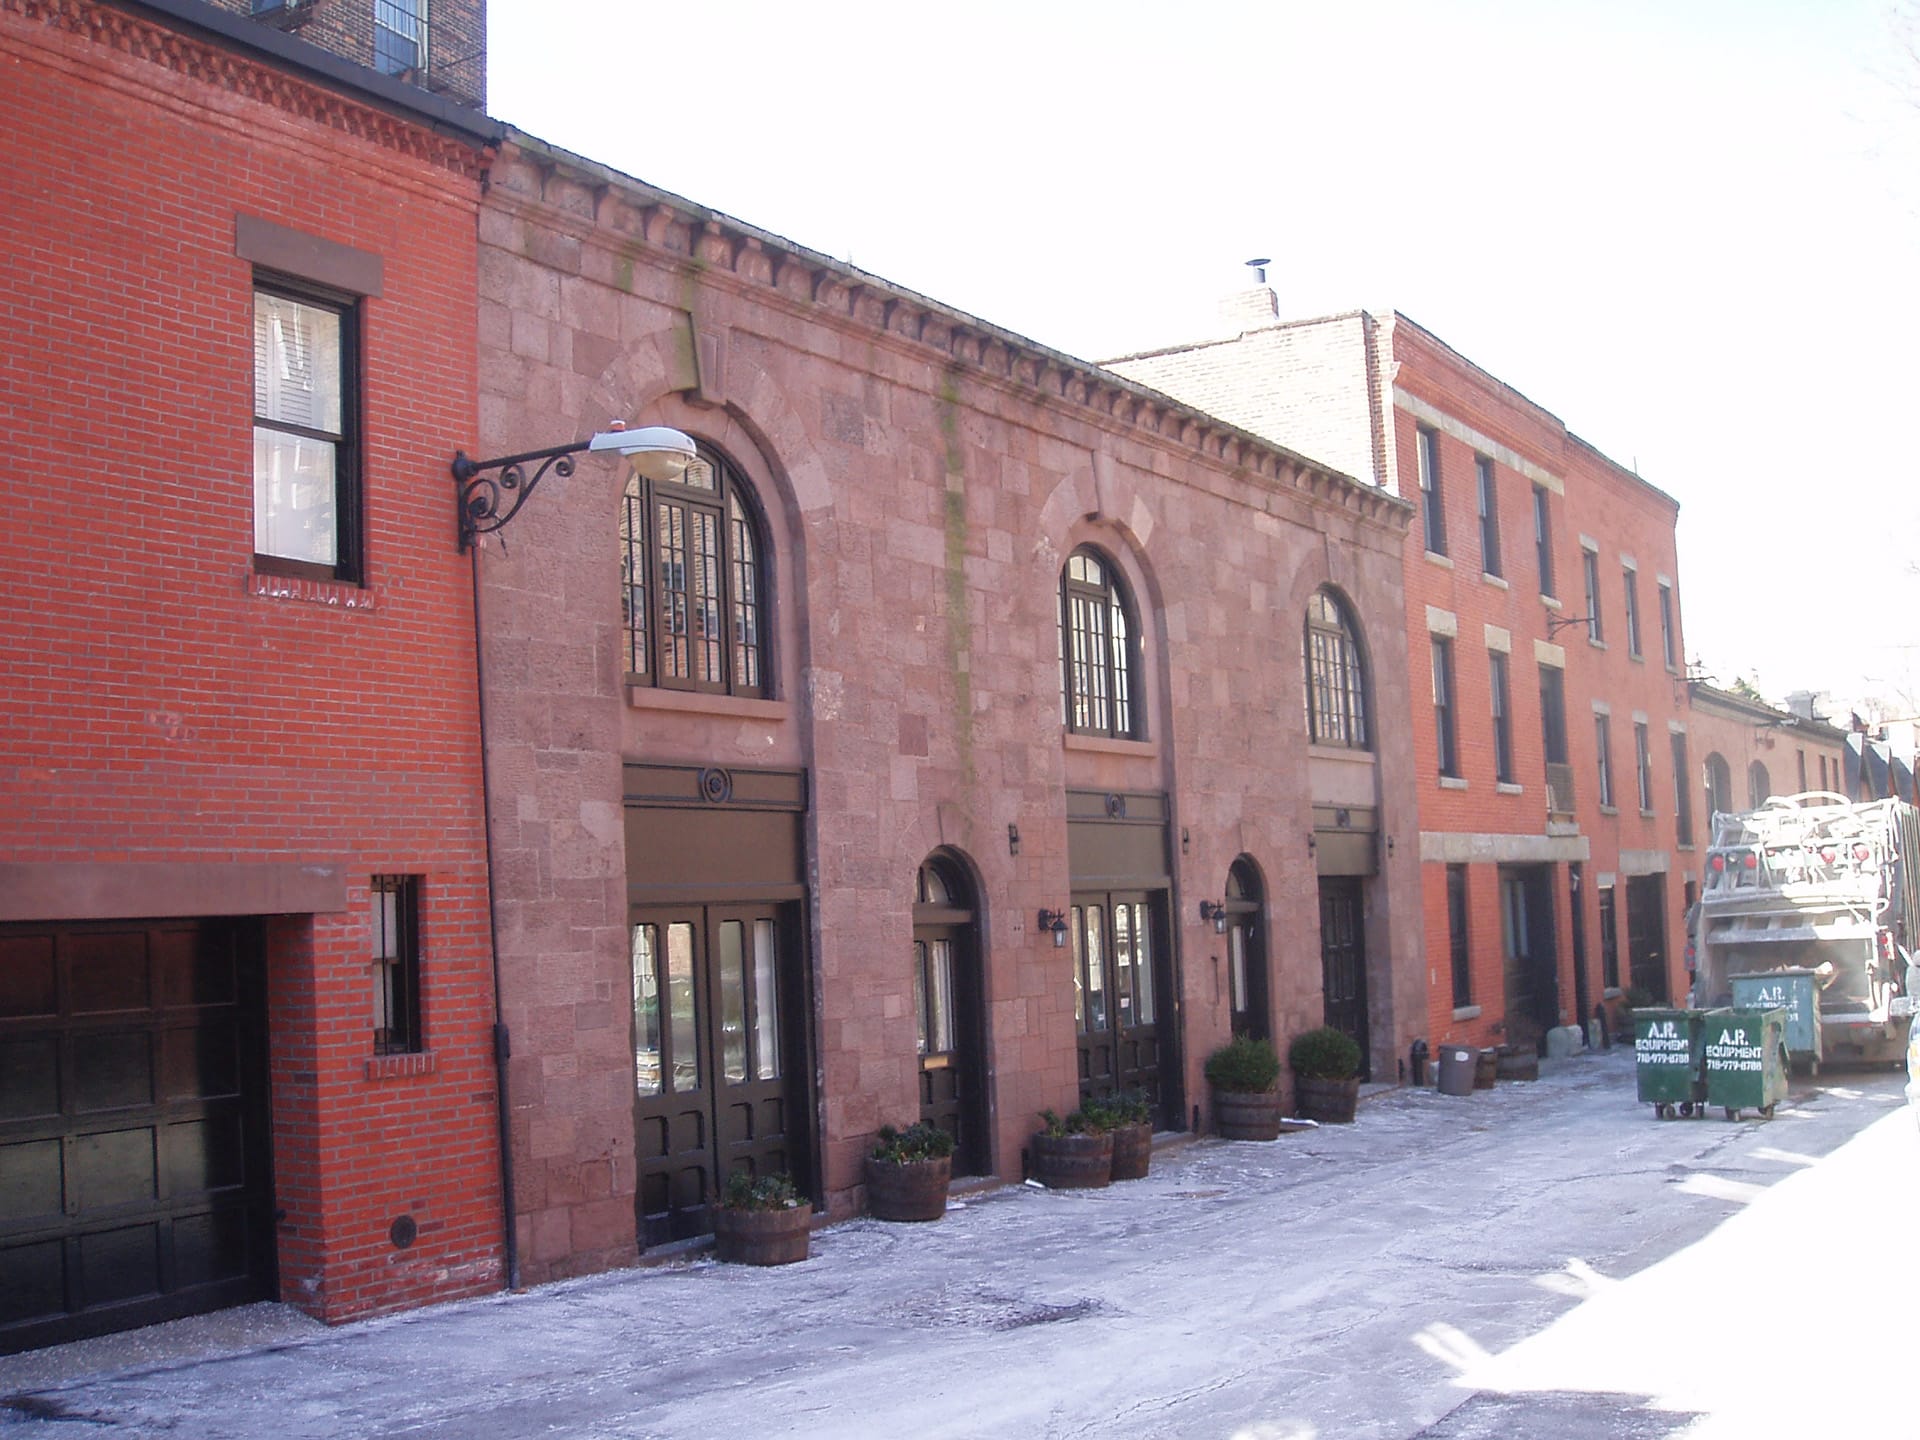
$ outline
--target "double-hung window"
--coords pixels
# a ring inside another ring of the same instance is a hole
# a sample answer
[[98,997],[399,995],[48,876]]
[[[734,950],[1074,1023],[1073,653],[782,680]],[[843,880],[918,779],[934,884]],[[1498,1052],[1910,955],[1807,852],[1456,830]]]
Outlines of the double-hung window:
[[1435,635],[1432,639],[1432,682],[1438,756],[1438,772],[1442,777],[1457,778],[1459,774],[1456,727],[1452,640]]
[[371,885],[371,913],[373,981],[373,1047],[376,1054],[416,1053],[424,1049],[420,1010],[419,876],[374,876]]
[[1623,571],[1623,580],[1628,650],[1629,656],[1638,660],[1642,655],[1640,621],[1637,596],[1637,570],[1627,566]]
[[1599,805],[1604,809],[1611,809],[1615,804],[1612,780],[1610,714],[1597,712],[1594,717],[1597,758],[1597,796]]
[[1662,580],[1657,585],[1657,595],[1662,644],[1663,662],[1669,670],[1677,669],[1677,648],[1675,632],[1672,587]]
[[1583,549],[1582,557],[1588,639],[1597,644],[1604,640],[1604,629],[1601,603],[1598,553],[1591,549]]
[[357,310],[351,301],[262,278],[254,290],[254,548],[256,569],[306,578],[357,580],[360,574],[358,481]]
[[1549,492],[1546,487],[1536,484],[1532,488],[1533,511],[1540,594],[1549,598],[1556,595],[1552,548],[1551,516],[1549,506]]
[[1451,864],[1446,867],[1446,884],[1453,1004],[1456,1009],[1468,1006],[1472,1003],[1470,943],[1469,939],[1468,880],[1467,865]]
[[1440,472],[1438,432],[1427,428],[1421,428],[1416,431],[1418,474],[1424,529],[1425,548],[1430,553],[1443,556],[1448,553]]
[[1643,813],[1651,814],[1653,810],[1653,787],[1649,727],[1645,722],[1636,722],[1634,726],[1639,799],[1640,808]]
[[1513,757],[1513,740],[1508,674],[1508,656],[1498,651],[1489,651],[1489,660],[1496,780],[1503,784],[1515,784]]
[[1477,456],[1476,462],[1477,498],[1483,568],[1485,574],[1497,577],[1503,575],[1500,546],[1500,534],[1494,461],[1485,456]]
[[373,0],[374,68],[382,74],[394,75],[409,71],[424,71],[428,65],[427,54],[428,0]]
[[1670,733],[1675,793],[1676,843],[1682,846],[1693,845],[1691,799],[1686,734],[1675,731]]

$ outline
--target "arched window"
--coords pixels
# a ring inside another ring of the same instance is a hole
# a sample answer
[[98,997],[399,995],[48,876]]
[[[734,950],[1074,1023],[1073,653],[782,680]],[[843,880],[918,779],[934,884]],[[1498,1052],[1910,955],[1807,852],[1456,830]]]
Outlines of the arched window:
[[1359,749],[1369,749],[1364,672],[1357,636],[1343,605],[1330,591],[1324,589],[1317,591],[1308,603],[1305,637],[1305,656],[1309,737],[1313,743]]
[[1707,809],[1710,818],[1714,813],[1734,813],[1734,804],[1730,766],[1725,757],[1718,752],[1712,752],[1706,757],[1705,768]]
[[1748,775],[1749,809],[1757,809],[1763,805],[1772,794],[1769,774],[1763,763],[1757,760],[1750,764]]
[[1069,731],[1122,738],[1137,738],[1139,730],[1134,697],[1137,657],[1130,599],[1114,565],[1096,551],[1084,547],[1073,552],[1062,571],[1059,616],[1063,693],[1063,720]]
[[756,697],[766,695],[764,590],[752,492],[733,464],[702,443],[695,461],[678,481],[629,479],[622,506],[621,539],[626,670],[630,682],[667,688]]

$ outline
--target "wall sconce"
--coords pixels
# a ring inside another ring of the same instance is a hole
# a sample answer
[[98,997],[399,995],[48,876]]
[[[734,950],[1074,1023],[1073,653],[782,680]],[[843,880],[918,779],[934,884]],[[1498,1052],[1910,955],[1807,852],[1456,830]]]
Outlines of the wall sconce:
[[1310,831],[1307,840],[1307,844],[1310,854],[1317,854],[1317,838],[1316,834]]
[[[611,451],[625,457],[636,475],[649,480],[672,480],[682,475],[696,456],[695,442],[684,433],[668,427],[654,426],[627,431],[623,422],[614,422],[609,431],[597,433],[589,440],[477,462],[457,451],[450,468],[457,485],[457,514],[459,549],[464,552],[471,548],[477,537],[503,529],[515,516],[551,468],[564,478],[574,472],[573,456],[588,451]],[[535,461],[541,462],[529,478],[524,467]]]
[[1190,850],[1190,832],[1189,828],[1183,826],[1181,832],[1181,852],[1183,856],[1188,854]]
[[1062,911],[1043,908],[1038,911],[1038,922],[1040,930],[1050,932],[1053,947],[1057,949],[1065,948],[1068,937],[1068,928],[1066,914]]
[[1007,827],[1009,854],[1017,857],[1020,853],[1021,840],[1017,824],[1009,823]]
[[1211,922],[1214,933],[1225,934],[1228,927],[1228,911],[1225,905],[1211,900],[1202,900],[1199,907],[1201,920]]

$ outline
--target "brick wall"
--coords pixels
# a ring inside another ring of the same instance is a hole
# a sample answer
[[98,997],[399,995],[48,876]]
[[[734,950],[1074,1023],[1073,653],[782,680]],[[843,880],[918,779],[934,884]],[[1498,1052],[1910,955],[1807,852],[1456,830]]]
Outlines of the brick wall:
[[387,5],[402,15],[425,13],[427,35],[428,64],[402,77],[430,91],[483,110],[486,104],[486,0],[336,0],[280,0],[262,5],[261,0],[206,0],[211,7],[252,18],[359,65],[374,66],[376,11]]
[[[0,860],[118,865],[160,860],[239,869],[253,863],[330,862],[348,875],[345,911],[274,920],[268,944],[274,1158],[284,1297],[331,1321],[498,1286],[502,1272],[484,856],[468,572],[453,548],[448,456],[473,440],[475,156],[457,146],[103,7],[0,6],[0,156],[14,200],[0,254],[0,388],[10,397],[13,485],[0,550],[14,593],[0,626],[10,721],[0,738]],[[382,257],[384,293],[364,302],[366,585],[252,584],[252,266],[234,254],[239,213]],[[367,880],[385,872],[422,876],[425,1027],[432,1073],[372,1080]],[[397,1214],[416,1218],[419,1243],[396,1251],[386,1233]]]

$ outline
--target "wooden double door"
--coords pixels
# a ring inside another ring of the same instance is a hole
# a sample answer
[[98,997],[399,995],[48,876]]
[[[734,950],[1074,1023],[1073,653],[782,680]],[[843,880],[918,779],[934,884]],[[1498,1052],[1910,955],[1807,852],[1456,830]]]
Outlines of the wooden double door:
[[1177,1125],[1177,1116],[1165,1113],[1178,1099],[1163,1072],[1169,1021],[1166,1017],[1173,991],[1166,927],[1165,891],[1116,891],[1073,895],[1070,928],[1074,967],[1081,1097],[1092,1098],[1123,1090],[1143,1092],[1154,1107],[1158,1126]]
[[1354,876],[1322,876],[1319,880],[1320,929],[1323,978],[1323,1023],[1348,1035],[1360,1047],[1362,1077],[1371,1075],[1363,880]]
[[638,1165],[637,1224],[643,1246],[693,1236],[711,1229],[709,1208],[730,1172],[789,1173],[804,1196],[814,1189],[806,1077],[809,1072],[798,903],[655,906],[634,911],[630,924],[636,1144]]

